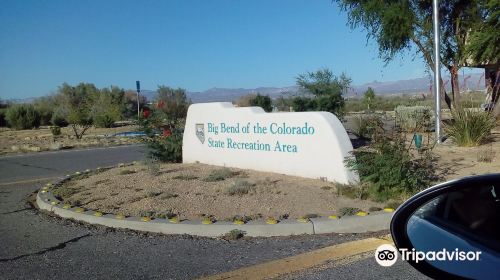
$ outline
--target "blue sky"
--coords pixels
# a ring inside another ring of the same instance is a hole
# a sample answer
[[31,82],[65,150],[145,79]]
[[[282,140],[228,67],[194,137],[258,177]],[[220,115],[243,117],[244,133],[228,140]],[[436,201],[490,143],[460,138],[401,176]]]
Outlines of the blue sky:
[[344,72],[351,76],[355,85],[375,80],[384,81],[423,77],[425,68],[420,58],[413,59],[411,53],[385,66],[378,57],[376,43],[367,43],[365,33],[361,30],[351,31],[346,25],[346,16],[329,0],[210,0],[166,0],[162,1],[90,0],[81,1],[73,0],[1,0],[0,6],[0,98],[21,98],[45,95],[55,91],[64,81],[73,84],[83,81],[95,83],[99,87],[115,85],[125,88],[135,88],[135,80],[140,80],[143,89],[154,89],[161,84],[185,88],[190,91],[201,91],[212,87],[251,88],[262,86],[292,86],[298,74],[328,66],[337,74]]

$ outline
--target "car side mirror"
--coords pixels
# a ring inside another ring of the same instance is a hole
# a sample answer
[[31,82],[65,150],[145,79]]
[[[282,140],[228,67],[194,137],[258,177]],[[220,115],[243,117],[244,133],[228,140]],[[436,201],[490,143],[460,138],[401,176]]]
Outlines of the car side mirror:
[[462,179],[446,182],[427,189],[415,195],[399,207],[394,214],[391,223],[391,234],[402,259],[407,261],[415,268],[427,276],[438,279],[448,278],[461,279],[498,279],[500,272],[500,173],[468,177]]

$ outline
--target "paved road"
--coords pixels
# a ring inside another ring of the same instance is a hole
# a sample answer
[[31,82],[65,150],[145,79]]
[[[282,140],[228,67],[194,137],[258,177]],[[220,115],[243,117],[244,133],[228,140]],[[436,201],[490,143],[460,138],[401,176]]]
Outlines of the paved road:
[[[369,235],[345,235],[334,234],[314,236],[302,236],[279,238],[247,238],[231,242],[220,239],[199,238],[187,236],[167,236],[147,234],[129,231],[114,230],[96,226],[79,224],[40,213],[28,204],[26,200],[47,180],[33,181],[39,178],[59,176],[79,170],[138,160],[143,157],[143,146],[130,146],[110,149],[102,149],[36,154],[21,156],[0,157],[0,279],[188,279],[210,275],[242,267],[292,255],[352,240],[364,238]],[[382,268],[374,263],[372,256],[368,256],[347,264],[322,267],[285,277],[293,279],[354,279],[406,279],[410,277],[422,279],[420,275],[403,262],[391,268]]]

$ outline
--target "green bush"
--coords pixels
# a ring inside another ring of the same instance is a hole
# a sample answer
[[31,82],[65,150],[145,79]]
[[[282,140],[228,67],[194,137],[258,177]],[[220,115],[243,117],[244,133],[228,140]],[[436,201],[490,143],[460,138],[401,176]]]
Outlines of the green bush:
[[158,159],[163,162],[182,162],[182,141],[183,135],[181,131],[175,129],[170,136],[154,136],[151,141],[147,142],[150,156],[154,157]]
[[249,100],[250,105],[252,106],[256,106],[261,107],[264,111],[269,112],[271,112],[273,108],[272,105],[271,98],[267,95],[265,96],[258,94],[257,95]]
[[108,128],[113,127],[114,123],[116,120],[116,118],[110,114],[105,113],[98,115],[94,116],[93,121],[94,126],[97,127],[104,128]]
[[407,196],[429,186],[436,178],[431,149],[421,154],[416,155],[410,151],[405,137],[393,139],[386,137],[373,143],[365,149],[359,150],[353,152],[354,157],[347,158],[346,162],[348,167],[358,172],[362,183],[366,183],[369,186],[368,191],[371,197],[379,201],[385,201],[392,198],[397,198],[401,196]]
[[224,235],[223,238],[227,240],[236,240],[242,238],[246,233],[247,232],[238,229],[234,229]]
[[377,135],[383,133],[383,122],[381,117],[377,115],[374,114],[370,115],[359,115],[353,118],[354,126],[354,134],[361,138],[376,138]]
[[6,112],[6,119],[10,127],[18,130],[25,129],[38,128],[40,125],[40,115],[35,109],[33,105],[29,104],[17,104],[8,108]]
[[68,124],[68,122],[65,117],[61,112],[56,111],[52,114],[51,119],[51,121],[52,125],[60,127],[66,127]]
[[51,126],[50,129],[53,136],[57,136],[61,135],[61,128],[58,126]]
[[413,106],[409,107],[405,106],[399,106],[395,108],[396,122],[398,127],[402,130],[408,132],[423,132],[432,130],[435,122],[434,113],[430,106]]
[[465,109],[461,107],[456,107],[451,111],[453,119],[451,123],[445,126],[445,131],[456,144],[460,146],[477,146],[483,143],[486,138],[491,134],[491,130],[495,125],[495,119],[489,112],[475,110]]
[[345,115],[344,108],[344,99],[339,95],[327,94],[314,97],[309,97],[301,96],[293,98],[292,103],[292,107],[295,112],[316,111],[323,111],[330,112],[340,118]]
[[3,127],[7,126],[6,116],[5,116],[7,108],[0,108],[0,127]]
[[143,112],[143,118],[140,119],[140,130],[146,134],[144,140],[148,147],[149,155],[159,159],[164,162],[182,162],[182,154],[183,124],[187,113],[187,109],[190,103],[186,96],[185,90],[181,89],[174,89],[164,86],[160,86],[158,90],[158,101],[154,109]]

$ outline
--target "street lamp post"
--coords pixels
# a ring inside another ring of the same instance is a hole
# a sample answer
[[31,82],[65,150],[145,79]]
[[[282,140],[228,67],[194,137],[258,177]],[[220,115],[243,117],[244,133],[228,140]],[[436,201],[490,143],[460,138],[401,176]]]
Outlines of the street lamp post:
[[140,118],[140,95],[139,97],[140,93],[140,81],[136,81],[137,97],[137,108],[138,114],[137,112],[138,117],[138,121]]
[[439,15],[439,9],[438,0],[433,0],[433,18],[434,40],[434,85],[435,107],[435,136],[437,143],[441,143],[441,103],[440,96],[441,87],[440,83],[441,79],[440,68],[440,48]]

